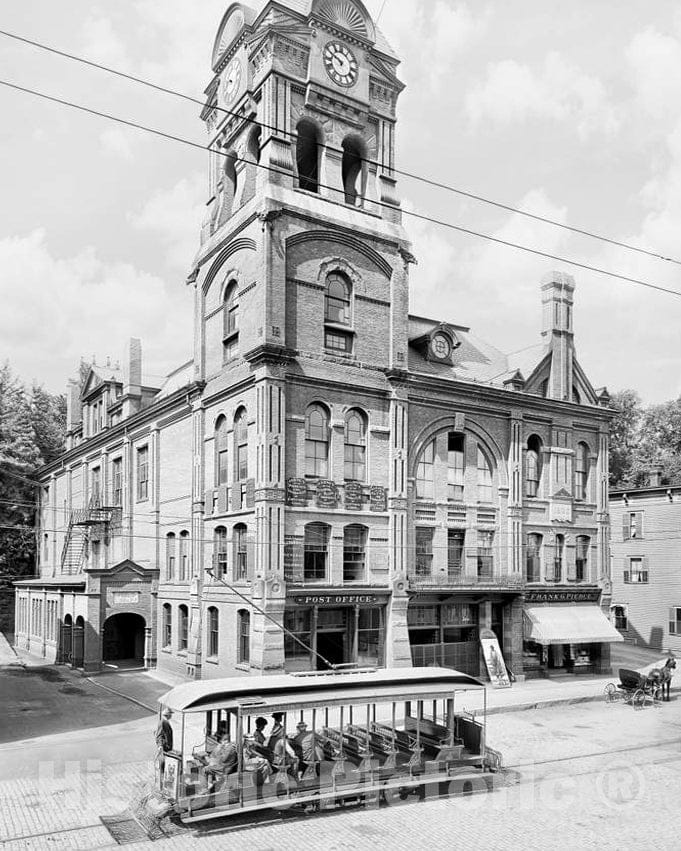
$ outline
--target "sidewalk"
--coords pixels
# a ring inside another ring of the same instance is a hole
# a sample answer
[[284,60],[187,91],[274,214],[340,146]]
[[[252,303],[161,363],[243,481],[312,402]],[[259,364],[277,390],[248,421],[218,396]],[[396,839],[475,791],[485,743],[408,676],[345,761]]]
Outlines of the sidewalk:
[[9,643],[4,634],[5,633],[0,632],[0,667],[11,666],[21,666],[22,662],[13,648]]

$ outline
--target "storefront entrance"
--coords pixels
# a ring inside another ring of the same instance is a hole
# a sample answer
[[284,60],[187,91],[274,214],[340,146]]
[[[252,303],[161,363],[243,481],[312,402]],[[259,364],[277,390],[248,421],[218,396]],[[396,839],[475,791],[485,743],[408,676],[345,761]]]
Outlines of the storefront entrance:
[[317,637],[317,653],[320,655],[316,657],[317,666],[317,670],[324,670],[330,668],[320,657],[325,659],[332,665],[345,663],[347,655],[345,648],[346,638],[345,632],[318,632]]
[[410,603],[408,611],[408,623],[413,666],[437,666],[448,667],[475,676],[480,676],[480,648],[478,624],[478,606],[467,602],[455,603]]
[[285,634],[285,667],[287,671],[326,670],[332,665],[356,665],[364,667],[383,667],[384,663],[386,596],[365,593],[323,594],[298,596],[287,601],[284,622],[287,631],[297,637],[297,641],[289,634]]
[[103,662],[124,662],[131,664],[142,665],[144,659],[145,619],[140,615],[132,613],[121,613],[109,617],[104,624],[103,635]]

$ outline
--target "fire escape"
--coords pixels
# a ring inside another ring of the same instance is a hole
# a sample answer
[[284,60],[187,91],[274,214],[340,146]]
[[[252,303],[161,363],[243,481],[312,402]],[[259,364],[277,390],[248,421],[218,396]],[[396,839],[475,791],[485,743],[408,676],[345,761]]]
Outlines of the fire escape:
[[[120,506],[103,506],[100,497],[93,497],[86,508],[78,509],[71,511],[61,558],[61,575],[75,575],[81,573],[87,555],[90,538],[100,538],[106,540],[120,526],[121,512]],[[98,535],[93,535],[96,530]]]

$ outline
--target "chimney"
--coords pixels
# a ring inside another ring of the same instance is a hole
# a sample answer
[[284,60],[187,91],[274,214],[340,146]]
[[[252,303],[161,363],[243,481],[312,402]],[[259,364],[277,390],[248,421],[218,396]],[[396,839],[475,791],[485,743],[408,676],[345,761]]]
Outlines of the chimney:
[[651,465],[647,473],[648,483],[648,487],[661,487],[662,485],[663,465],[655,464]]
[[82,420],[82,407],[80,398],[81,386],[77,380],[73,379],[68,379],[66,394],[67,408],[67,431],[72,431],[78,428]]
[[554,271],[543,277],[541,286],[543,313],[542,336],[546,337],[551,355],[551,362],[547,393],[548,398],[571,401],[573,396],[573,355],[574,351],[573,330],[573,295],[575,287],[574,277],[565,273]]
[[129,390],[133,391],[141,389],[142,379],[142,350],[140,338],[130,338],[128,349],[128,380]]

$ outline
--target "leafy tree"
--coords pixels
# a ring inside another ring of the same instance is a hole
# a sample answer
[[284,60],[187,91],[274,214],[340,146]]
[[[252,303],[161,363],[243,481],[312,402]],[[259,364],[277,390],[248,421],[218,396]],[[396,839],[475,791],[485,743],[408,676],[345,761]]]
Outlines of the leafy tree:
[[624,390],[612,395],[612,405],[618,412],[611,426],[610,449],[610,486],[615,487],[639,487],[647,485],[650,469],[658,464],[662,470],[662,484],[681,483],[681,398],[645,408],[634,390]]
[[35,523],[36,486],[33,481],[38,469],[63,451],[65,435],[65,401],[63,397],[51,395],[41,387],[34,386],[29,393],[13,372],[7,362],[0,369],[0,495],[0,576],[15,577],[32,573],[35,560],[35,535],[32,529]]

